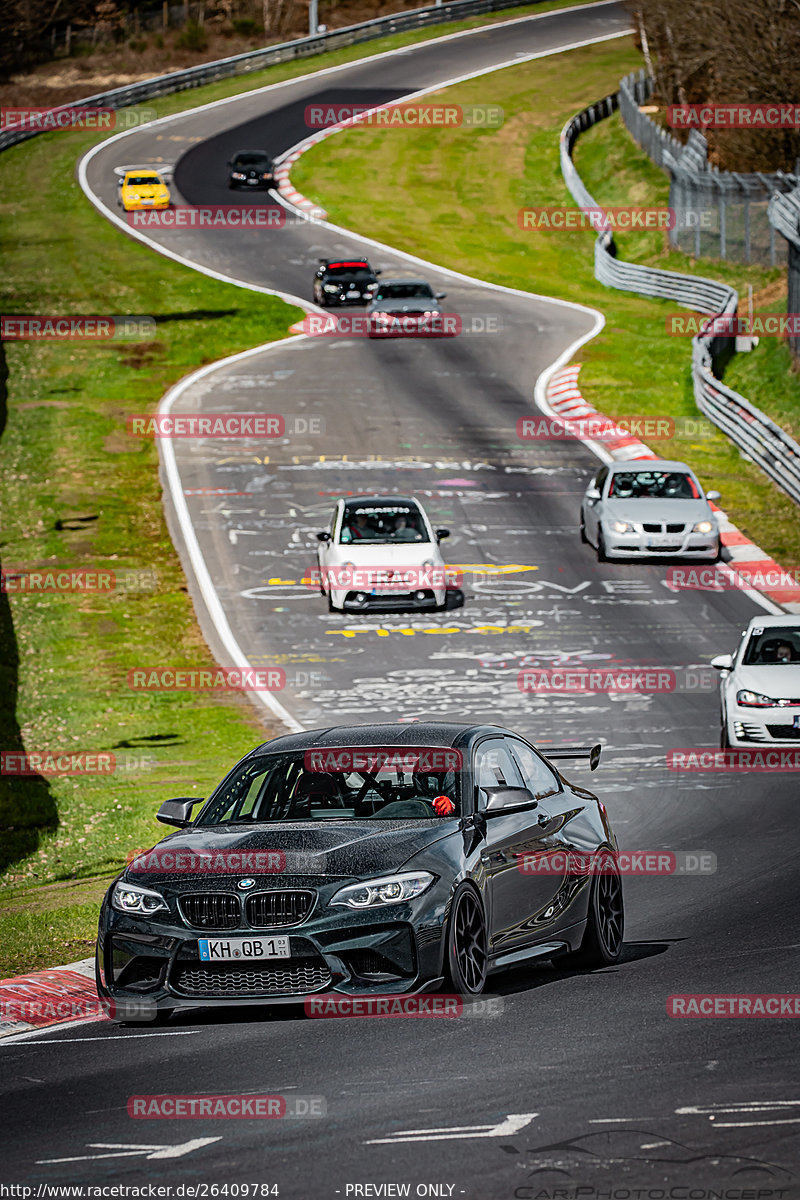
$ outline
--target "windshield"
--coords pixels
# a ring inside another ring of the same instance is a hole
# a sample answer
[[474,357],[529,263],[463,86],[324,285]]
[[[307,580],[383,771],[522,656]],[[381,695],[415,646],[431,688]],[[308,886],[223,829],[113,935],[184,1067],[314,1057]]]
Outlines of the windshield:
[[612,475],[608,494],[609,498],[627,499],[632,498],[698,499],[700,495],[698,487],[687,473],[652,470],[644,471],[616,472]]
[[407,747],[349,747],[310,750],[260,756],[244,764],[229,780],[197,821],[199,825],[261,824],[278,822],[388,819],[405,820],[435,820],[458,815],[460,808],[458,784],[461,756],[458,751],[443,747],[427,748]]
[[233,161],[233,166],[265,166],[269,165],[271,160],[266,155],[248,154],[243,154],[237,156]]
[[158,186],[162,185],[162,181],[157,175],[139,175],[128,177],[126,183],[139,186]]
[[800,626],[792,626],[755,627],[748,642],[743,659],[743,665],[763,665],[800,664]]
[[420,543],[430,541],[422,516],[418,508],[407,504],[381,505],[352,504],[345,507],[340,538],[341,543],[362,542],[381,543],[415,542]]
[[377,300],[411,299],[418,298],[433,299],[434,295],[428,283],[400,283],[384,284],[380,286],[375,296]]

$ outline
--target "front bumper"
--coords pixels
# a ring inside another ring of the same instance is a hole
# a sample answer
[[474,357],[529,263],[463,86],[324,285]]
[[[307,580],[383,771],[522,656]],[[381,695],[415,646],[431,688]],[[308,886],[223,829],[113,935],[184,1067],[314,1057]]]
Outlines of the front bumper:
[[361,591],[333,592],[333,605],[343,611],[357,612],[370,611],[388,611],[412,609],[416,610],[435,609],[442,607],[445,601],[445,590],[424,588],[412,592],[404,593],[394,591],[382,592],[378,589],[374,589],[369,592]]
[[[335,992],[347,996],[404,994],[429,990],[440,982],[444,904],[414,903],[394,906],[402,912],[343,912],[324,915],[295,926],[255,932],[247,928],[222,931],[187,929],[165,914],[166,922],[129,917],[104,904],[98,938],[98,989],[117,1019],[149,1020],[164,1011],[208,1006],[295,1004],[317,994]],[[209,963],[199,958],[199,938],[253,937],[288,935],[290,956],[282,959],[252,959]]]
[[354,297],[348,297],[342,294],[335,294],[323,293],[324,306],[333,307],[362,306],[367,304],[371,298],[370,294],[360,294]]
[[[729,707],[727,717],[728,737],[732,747],[743,748],[765,745],[800,748],[800,705],[764,708],[735,706]],[[795,728],[795,720],[799,724]]]
[[643,529],[636,529],[634,533],[623,534],[617,533],[609,524],[603,523],[603,533],[606,557],[611,558],[642,557],[656,558],[663,557],[700,557],[716,560],[719,554],[720,543],[718,533],[705,534],[699,533],[667,533],[661,534],[651,533]]

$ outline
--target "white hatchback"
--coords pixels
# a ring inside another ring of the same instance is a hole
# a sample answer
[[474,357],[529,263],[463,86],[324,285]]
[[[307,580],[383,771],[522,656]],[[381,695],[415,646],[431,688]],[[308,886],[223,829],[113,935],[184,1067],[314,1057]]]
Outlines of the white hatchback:
[[449,530],[442,528],[433,529],[423,508],[415,499],[374,495],[338,500],[328,531],[317,533],[320,593],[327,596],[329,611],[366,611],[372,609],[421,609],[454,608],[463,603],[463,595],[445,565],[439,546],[440,541],[449,536]]
[[800,745],[800,620],[787,615],[755,616],[743,632],[739,646],[735,654],[722,654],[713,659],[711,665],[721,672],[720,696],[721,706],[721,744],[723,748],[752,746],[756,744]]

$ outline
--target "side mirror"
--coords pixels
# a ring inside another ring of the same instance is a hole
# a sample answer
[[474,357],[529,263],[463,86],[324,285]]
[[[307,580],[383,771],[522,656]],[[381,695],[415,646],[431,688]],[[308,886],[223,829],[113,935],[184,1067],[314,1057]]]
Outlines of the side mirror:
[[435,534],[438,542],[450,536],[450,532],[448,528],[443,527],[435,529]]
[[485,812],[488,817],[528,810],[537,807],[538,802],[527,788],[507,787],[502,787],[493,789],[486,789],[489,796]]
[[326,531],[316,533],[316,537],[319,542],[324,543],[331,542],[330,534]]
[[382,269],[375,269],[373,273],[377,276],[380,276],[382,273]]
[[162,823],[180,828],[184,828],[190,824],[192,807],[204,800],[201,796],[196,798],[183,798],[171,799],[163,802],[156,815],[156,819]]
[[593,487],[588,489],[585,495],[586,500],[592,503],[597,502],[601,497],[601,493],[599,489]]
[[436,295],[436,299],[442,299],[446,297],[447,293],[443,292],[438,292],[434,295]]
[[733,656],[730,654],[723,654],[715,657],[711,660],[711,664],[712,668],[722,671],[728,671],[733,669]]
[[713,490],[706,493],[706,499],[711,502],[715,502],[721,500],[721,493],[715,490]]

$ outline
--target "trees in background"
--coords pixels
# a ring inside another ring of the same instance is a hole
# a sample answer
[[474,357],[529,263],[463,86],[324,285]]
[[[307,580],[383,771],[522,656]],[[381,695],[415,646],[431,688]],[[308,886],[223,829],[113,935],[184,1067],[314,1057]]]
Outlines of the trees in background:
[[[800,107],[800,0],[624,0],[632,16],[640,44],[656,83],[656,101],[665,104],[785,102]],[[800,130],[787,129],[775,130],[707,130],[712,160],[725,169],[743,171],[792,171],[800,154]]]

